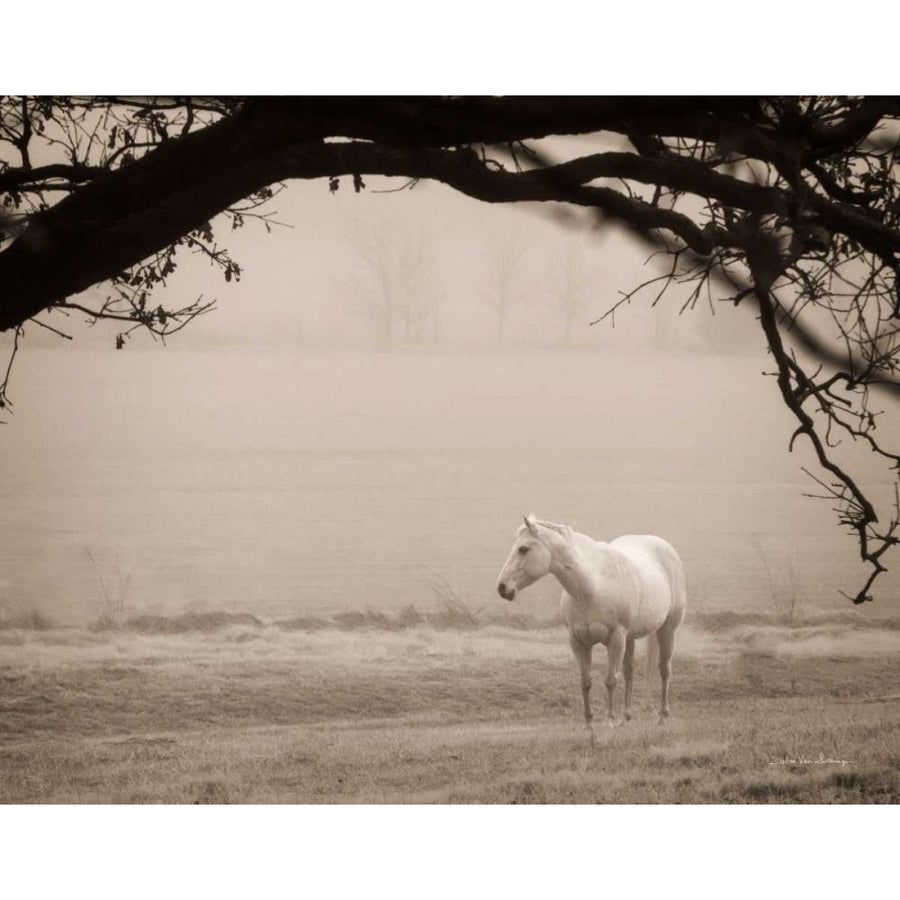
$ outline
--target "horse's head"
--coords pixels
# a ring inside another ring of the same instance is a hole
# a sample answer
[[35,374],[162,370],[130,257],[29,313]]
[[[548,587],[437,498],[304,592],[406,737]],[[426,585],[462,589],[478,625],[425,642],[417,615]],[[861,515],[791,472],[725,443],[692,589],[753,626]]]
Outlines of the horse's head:
[[497,583],[497,590],[501,597],[510,601],[514,599],[518,591],[527,587],[549,573],[558,541],[571,541],[571,531],[568,527],[537,521],[533,514],[524,517],[524,524],[518,528],[511,552],[500,572]]

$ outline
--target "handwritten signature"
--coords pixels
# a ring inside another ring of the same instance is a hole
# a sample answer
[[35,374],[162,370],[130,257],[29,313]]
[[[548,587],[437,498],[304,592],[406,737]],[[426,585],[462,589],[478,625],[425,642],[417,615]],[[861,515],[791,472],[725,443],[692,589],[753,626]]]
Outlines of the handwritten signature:
[[825,756],[821,751],[816,758],[808,758],[802,755],[796,758],[791,758],[785,757],[771,761],[769,765],[797,765],[826,764],[846,766],[852,763],[852,760],[840,759]]

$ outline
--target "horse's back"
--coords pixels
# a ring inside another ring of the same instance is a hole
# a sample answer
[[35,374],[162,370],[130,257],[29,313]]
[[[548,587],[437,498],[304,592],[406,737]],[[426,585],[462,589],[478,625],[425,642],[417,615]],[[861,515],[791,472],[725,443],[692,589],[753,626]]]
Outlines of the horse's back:
[[684,613],[686,598],[685,576],[682,562],[676,550],[665,539],[652,535],[625,535],[614,540],[609,544],[628,559],[644,589],[643,605],[650,607],[645,611],[654,619],[660,618],[659,625],[664,621],[681,621]]
[[630,558],[659,567],[668,573],[676,570],[683,571],[681,561],[676,550],[664,539],[654,535],[625,535],[610,541],[610,546],[615,548]]

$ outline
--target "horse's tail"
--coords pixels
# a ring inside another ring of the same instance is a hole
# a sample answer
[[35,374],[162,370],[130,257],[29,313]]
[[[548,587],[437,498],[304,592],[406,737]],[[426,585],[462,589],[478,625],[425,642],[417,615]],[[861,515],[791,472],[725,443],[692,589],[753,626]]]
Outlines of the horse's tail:
[[646,665],[644,697],[645,706],[649,703],[652,674],[658,663],[658,638],[655,632],[647,636]]

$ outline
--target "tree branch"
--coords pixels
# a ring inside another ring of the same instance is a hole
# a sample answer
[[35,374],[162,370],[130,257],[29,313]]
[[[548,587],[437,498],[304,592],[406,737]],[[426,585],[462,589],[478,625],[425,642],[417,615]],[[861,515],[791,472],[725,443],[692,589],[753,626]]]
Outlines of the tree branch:
[[41,182],[58,179],[66,182],[71,185],[80,184],[98,177],[106,172],[105,167],[57,164],[49,164],[44,166],[13,169],[8,169],[0,173],[0,192],[21,190],[23,185],[30,184],[35,187]]

